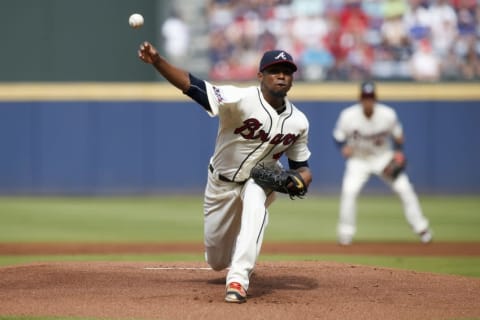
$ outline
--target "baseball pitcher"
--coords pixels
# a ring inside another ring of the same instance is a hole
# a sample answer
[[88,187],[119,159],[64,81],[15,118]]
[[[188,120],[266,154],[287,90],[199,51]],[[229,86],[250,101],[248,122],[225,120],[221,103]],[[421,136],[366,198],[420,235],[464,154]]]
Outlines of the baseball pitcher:
[[[158,72],[172,84],[204,108],[210,116],[220,118],[215,148],[208,165],[208,177],[204,197],[204,240],[206,261],[215,271],[229,268],[226,280],[225,302],[245,303],[250,282],[250,276],[254,269],[268,222],[268,207],[274,199],[275,192],[281,192],[294,197],[302,197],[306,192],[312,178],[308,163],[310,152],[307,145],[309,125],[307,118],[286,97],[293,81],[293,74],[297,68],[291,56],[286,51],[276,50],[265,52],[261,60],[257,77],[260,85],[245,88],[229,85],[214,85],[172,65],[148,42],[143,42],[138,52],[139,58],[145,62],[153,65]],[[289,170],[283,169],[279,159],[284,153],[288,159]]]
[[341,112],[333,132],[333,136],[346,160],[346,165],[342,185],[339,219],[337,230],[338,242],[343,245],[350,245],[356,232],[356,204],[358,195],[372,174],[379,176],[401,199],[406,220],[423,243],[429,243],[432,239],[432,234],[429,228],[429,223],[422,213],[417,196],[404,170],[406,161],[403,151],[404,140],[402,127],[395,111],[388,106],[377,102],[376,98],[375,83],[368,81],[361,84],[360,102],[349,107]]

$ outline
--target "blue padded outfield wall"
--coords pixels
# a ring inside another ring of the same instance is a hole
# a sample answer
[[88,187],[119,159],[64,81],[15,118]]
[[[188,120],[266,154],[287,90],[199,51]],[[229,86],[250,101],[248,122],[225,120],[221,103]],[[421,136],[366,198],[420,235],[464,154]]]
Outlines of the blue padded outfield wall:
[[[218,122],[216,118],[210,118],[202,108],[181,96],[170,100],[140,99],[136,100],[103,98],[81,99],[70,98],[40,99],[4,99],[0,104],[0,194],[35,194],[88,195],[119,194],[150,194],[180,192],[202,193],[206,179],[208,159],[213,151]],[[403,123],[406,137],[406,154],[409,160],[407,171],[418,192],[435,193],[480,193],[480,142],[480,100],[443,101],[430,99],[411,100],[403,99],[383,101],[396,109]],[[354,99],[320,101],[309,99],[295,99],[296,105],[305,112],[310,120],[311,167],[314,173],[314,181],[310,189],[312,193],[334,193],[339,191],[344,167],[344,162],[332,140],[331,132],[340,110],[352,103]],[[385,190],[383,185],[373,179],[366,191]]]

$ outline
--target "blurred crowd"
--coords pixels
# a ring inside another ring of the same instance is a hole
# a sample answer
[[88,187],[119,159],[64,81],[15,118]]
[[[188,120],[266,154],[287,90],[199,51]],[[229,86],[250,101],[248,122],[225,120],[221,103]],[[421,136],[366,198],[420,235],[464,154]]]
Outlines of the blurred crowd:
[[214,80],[251,80],[255,78],[260,57],[263,51],[271,49],[284,49],[293,55],[299,67],[296,78],[305,81],[326,80],[340,81],[366,79],[434,81],[463,80],[480,80],[480,0],[326,0],[322,1],[300,0],[210,0],[207,7],[209,38],[209,57],[211,65],[210,78]]

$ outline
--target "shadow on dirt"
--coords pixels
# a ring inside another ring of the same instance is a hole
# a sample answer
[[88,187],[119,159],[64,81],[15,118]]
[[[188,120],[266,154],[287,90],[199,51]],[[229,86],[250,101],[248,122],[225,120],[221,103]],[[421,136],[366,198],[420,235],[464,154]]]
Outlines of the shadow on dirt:
[[[306,291],[313,290],[319,287],[317,279],[301,276],[286,275],[276,276],[272,276],[258,275],[254,274],[251,279],[249,292],[248,293],[249,297],[258,297],[271,294],[272,292],[284,290],[293,292],[298,291]],[[225,279],[223,276],[222,278],[218,278],[206,280],[206,283],[212,285],[225,286]]]

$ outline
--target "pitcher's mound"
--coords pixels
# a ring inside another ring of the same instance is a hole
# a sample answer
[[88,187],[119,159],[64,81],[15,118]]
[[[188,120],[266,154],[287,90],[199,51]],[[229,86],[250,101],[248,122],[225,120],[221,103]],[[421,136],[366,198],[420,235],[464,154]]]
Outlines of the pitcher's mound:
[[90,263],[46,263],[4,267],[0,268],[0,315],[33,316],[65,316],[78,317],[148,319],[312,319],[434,319],[480,317],[480,279],[328,262],[280,262],[259,263],[252,277],[247,304],[237,305],[223,302],[226,271],[216,272],[201,263]]

